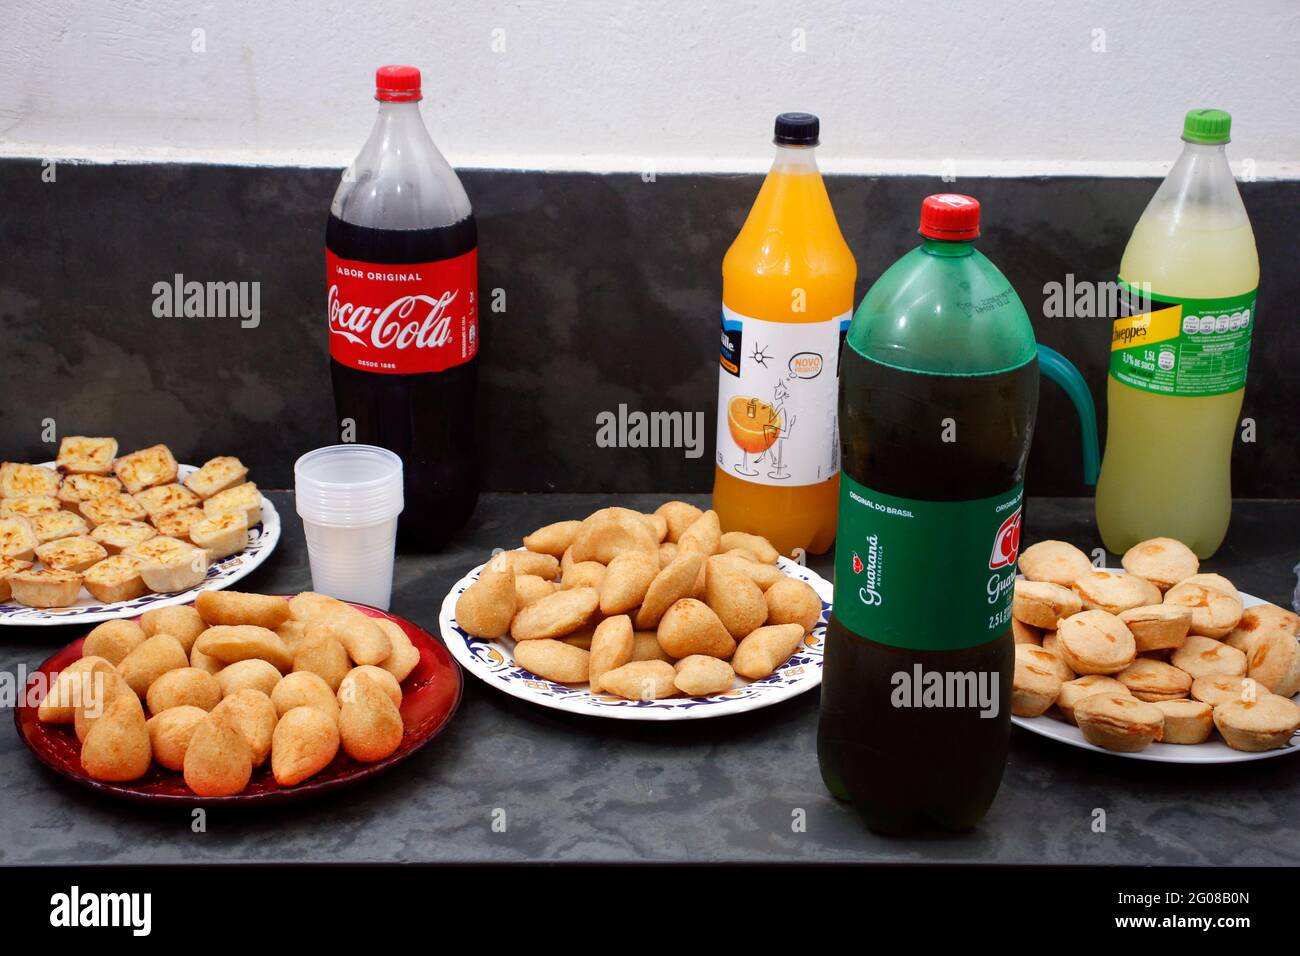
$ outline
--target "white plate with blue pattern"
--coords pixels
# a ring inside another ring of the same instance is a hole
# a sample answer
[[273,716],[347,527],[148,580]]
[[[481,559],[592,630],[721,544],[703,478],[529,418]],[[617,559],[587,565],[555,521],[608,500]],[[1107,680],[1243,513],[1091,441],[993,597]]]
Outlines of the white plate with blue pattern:
[[[0,604],[0,625],[29,626],[43,626],[65,624],[91,624],[115,619],[135,617],[153,608],[192,603],[200,592],[227,588],[246,576],[267,559],[280,538],[281,527],[278,513],[269,499],[263,494],[261,501],[261,522],[248,530],[248,544],[244,550],[209,565],[206,578],[196,587],[172,594],[150,593],[132,600],[105,604],[98,602],[83,587],[76,604],[61,608],[31,608],[10,600]],[[197,470],[196,466],[179,464],[177,478],[182,480]]]
[[782,557],[778,565],[785,574],[810,584],[822,600],[821,619],[794,654],[772,676],[755,682],[737,676],[730,690],[703,698],[676,697],[651,701],[634,701],[603,694],[592,694],[586,685],[558,684],[539,677],[513,663],[514,641],[508,637],[492,640],[475,638],[456,625],[455,606],[460,594],[477,579],[485,564],[477,567],[455,584],[444,600],[440,616],[440,633],[445,644],[464,669],[490,686],[521,699],[549,708],[586,715],[631,720],[689,720],[743,713],[788,700],[821,684],[826,625],[830,617],[832,585],[810,569]]

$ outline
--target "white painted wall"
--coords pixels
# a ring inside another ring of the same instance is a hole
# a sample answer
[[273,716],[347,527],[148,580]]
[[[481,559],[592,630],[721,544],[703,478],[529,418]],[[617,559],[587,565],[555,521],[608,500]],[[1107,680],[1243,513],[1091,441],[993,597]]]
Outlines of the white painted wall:
[[373,116],[372,69],[383,62],[411,62],[425,71],[425,115],[446,155],[459,166],[617,170],[741,170],[766,168],[772,116],[783,109],[813,110],[822,116],[824,168],[847,171],[940,171],[947,160],[956,173],[1155,173],[1175,158],[1182,114],[1190,106],[1218,106],[1234,113],[1233,161],[1252,160],[1259,177],[1300,176],[1300,4],[1293,0],[937,0],[780,2],[776,0],[535,0],[418,0],[294,2],[283,0],[0,0],[0,155],[344,166],[361,145]]

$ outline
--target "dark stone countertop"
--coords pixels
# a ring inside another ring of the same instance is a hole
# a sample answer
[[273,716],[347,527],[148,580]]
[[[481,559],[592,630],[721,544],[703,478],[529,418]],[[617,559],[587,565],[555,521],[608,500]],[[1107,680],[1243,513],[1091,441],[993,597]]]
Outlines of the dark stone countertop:
[[[467,677],[463,704],[445,731],[410,760],[355,788],[281,808],[208,812],[206,833],[192,833],[189,813],[112,802],[68,783],[36,763],[6,719],[0,740],[0,864],[412,861],[826,861],[1165,864],[1300,864],[1300,829],[1293,822],[1300,761],[1289,756],[1231,766],[1176,766],[1127,760],[1059,745],[1015,728],[1003,786],[988,816],[972,834],[884,838],[872,834],[822,787],[815,757],[816,692],[748,715],[673,724],[640,724],[563,714],[518,701]],[[487,495],[459,542],[441,555],[399,558],[392,610],[432,630],[445,592],[465,570],[535,527],[613,503],[652,509],[665,495]],[[1239,501],[1228,541],[1205,568],[1226,573],[1243,591],[1290,606],[1300,551],[1300,502]],[[285,525],[278,551],[239,587],[273,593],[295,592],[311,585],[302,534],[288,493],[273,493]],[[1029,499],[1026,540],[1061,537],[1089,549],[1096,535],[1088,499]],[[0,666],[12,674],[21,662],[32,667],[77,633],[70,628],[0,629]],[[1106,811],[1106,833],[1092,832],[1095,808]],[[791,831],[796,810],[806,812],[806,832]],[[505,811],[505,833],[492,828],[497,809]],[[828,574],[825,556],[813,565]]]

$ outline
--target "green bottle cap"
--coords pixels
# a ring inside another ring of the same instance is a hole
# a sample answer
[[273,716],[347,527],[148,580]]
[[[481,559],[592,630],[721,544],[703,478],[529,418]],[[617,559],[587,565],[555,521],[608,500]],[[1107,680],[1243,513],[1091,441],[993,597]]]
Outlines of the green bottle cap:
[[1186,114],[1182,138],[1189,142],[1204,144],[1221,144],[1229,142],[1231,123],[1231,116],[1226,111],[1215,109],[1193,109]]

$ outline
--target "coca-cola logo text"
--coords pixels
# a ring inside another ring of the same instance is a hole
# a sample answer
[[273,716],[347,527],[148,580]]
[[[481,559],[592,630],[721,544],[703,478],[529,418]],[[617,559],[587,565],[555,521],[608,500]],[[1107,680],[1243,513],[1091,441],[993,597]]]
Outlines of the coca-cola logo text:
[[398,297],[384,307],[361,306],[340,300],[338,285],[331,285],[328,296],[328,310],[331,333],[342,336],[354,344],[365,345],[378,349],[439,348],[451,339],[451,319],[447,310],[457,300],[457,293],[449,290],[437,298],[425,295],[410,295]]

